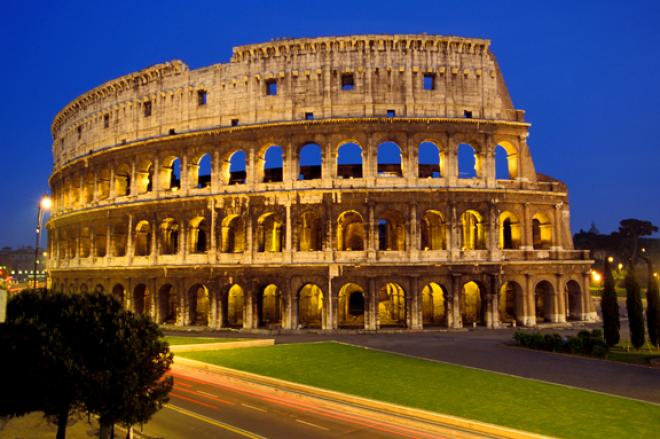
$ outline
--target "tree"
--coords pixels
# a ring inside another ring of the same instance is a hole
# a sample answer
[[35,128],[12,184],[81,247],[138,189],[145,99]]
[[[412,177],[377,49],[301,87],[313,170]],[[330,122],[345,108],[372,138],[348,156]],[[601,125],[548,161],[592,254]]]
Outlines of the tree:
[[609,347],[616,345],[620,339],[620,328],[619,309],[614,280],[610,261],[606,258],[605,265],[605,277],[603,289],[601,297],[601,307],[603,319],[603,330],[606,343]]
[[643,310],[640,287],[635,276],[634,270],[630,270],[627,275],[625,281],[627,293],[626,301],[629,323],[631,343],[637,349],[643,346],[645,339]]
[[634,269],[637,261],[639,250],[639,238],[643,236],[648,236],[658,231],[658,227],[654,225],[649,221],[634,219],[625,219],[620,221],[619,232],[620,238],[624,241],[623,243],[626,248],[627,258],[630,269]]
[[658,347],[660,344],[660,296],[658,282],[654,275],[652,262],[648,259],[645,258],[647,263],[648,272],[647,291],[647,308],[646,312],[647,322],[647,328],[650,342],[654,346]]

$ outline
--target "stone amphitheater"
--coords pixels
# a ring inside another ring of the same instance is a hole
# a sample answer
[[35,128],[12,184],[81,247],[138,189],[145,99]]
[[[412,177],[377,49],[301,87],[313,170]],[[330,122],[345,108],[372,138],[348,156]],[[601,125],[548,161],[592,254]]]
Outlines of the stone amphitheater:
[[572,248],[566,185],[536,172],[527,142],[529,126],[522,111],[514,108],[489,40],[425,35],[360,35],[354,36],[279,40],[234,48],[230,62],[192,70],[180,61],[167,62],[110,81],[76,98],[57,114],[52,125],[54,168],[50,181],[54,204],[49,227],[49,285],[56,290],[109,292],[135,312],[149,314],[157,323],[222,328],[305,330],[421,328],[523,325],[595,320],[596,316],[589,294],[589,256]]

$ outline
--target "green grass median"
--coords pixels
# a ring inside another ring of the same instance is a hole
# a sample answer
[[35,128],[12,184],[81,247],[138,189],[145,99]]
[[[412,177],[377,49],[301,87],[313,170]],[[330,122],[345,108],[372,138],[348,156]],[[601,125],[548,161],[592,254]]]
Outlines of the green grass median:
[[165,336],[165,340],[172,346],[181,345],[200,344],[217,343],[232,342],[241,341],[247,339],[229,338],[221,338],[199,337],[193,337],[171,336]]
[[179,354],[184,357],[276,378],[364,397],[559,437],[653,437],[660,429],[660,406],[617,397],[452,365],[413,358],[342,344],[329,342],[320,343],[281,345],[235,350],[192,352]]

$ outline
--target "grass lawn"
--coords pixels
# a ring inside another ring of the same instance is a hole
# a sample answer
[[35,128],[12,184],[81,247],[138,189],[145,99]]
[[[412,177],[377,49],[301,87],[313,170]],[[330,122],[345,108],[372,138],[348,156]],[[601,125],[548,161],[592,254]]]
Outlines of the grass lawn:
[[616,397],[451,365],[371,350],[359,347],[330,342],[321,343],[281,345],[234,350],[194,352],[179,354],[185,357],[254,373],[370,398],[544,434],[562,437],[654,437],[660,429],[660,406]]
[[177,345],[201,344],[208,343],[216,343],[231,342],[240,341],[243,339],[231,338],[220,338],[198,337],[192,337],[170,336],[165,336],[165,340],[172,346]]
[[640,350],[634,350],[629,341],[626,340],[610,349],[610,351],[607,358],[611,360],[648,366],[651,359],[660,358],[660,349],[653,348],[648,340]]

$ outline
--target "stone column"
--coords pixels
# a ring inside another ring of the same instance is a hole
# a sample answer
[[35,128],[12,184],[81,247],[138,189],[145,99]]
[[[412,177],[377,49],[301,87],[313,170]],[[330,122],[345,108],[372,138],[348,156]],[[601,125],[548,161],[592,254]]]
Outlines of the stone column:
[[555,309],[556,317],[552,320],[561,323],[565,323],[567,314],[566,303],[566,293],[564,288],[562,288],[563,284],[562,274],[556,274],[555,288],[556,292],[555,296],[556,298],[556,303],[557,307]]
[[527,274],[526,277],[525,293],[526,305],[526,315],[524,319],[524,326],[536,326],[536,316],[535,297],[534,293],[532,275]]
[[452,317],[451,328],[462,328],[461,304],[462,286],[460,281],[461,279],[460,275],[452,274],[451,297],[451,311]]
[[365,329],[370,330],[375,330],[379,329],[378,308],[378,302],[376,289],[375,284],[375,278],[371,277],[368,281],[367,301],[366,299],[367,305],[365,311]]
[[153,161],[152,168],[152,191],[157,197],[161,189],[161,184],[160,179],[161,175],[160,165],[158,156],[156,156]]
[[458,174],[457,145],[454,139],[449,135],[447,135],[445,146],[445,162],[446,162],[445,166],[446,174],[444,175],[447,181],[447,186],[457,186]]
[[521,238],[521,244],[520,248],[523,250],[529,251],[533,250],[533,240],[532,221],[529,215],[529,203],[523,203],[523,218],[520,219],[522,229]]
[[371,259],[375,258],[375,253],[377,249],[377,243],[378,239],[377,232],[377,227],[375,215],[373,202],[369,202],[368,207],[368,221],[367,228],[368,226],[367,235],[368,239],[367,243],[368,253],[368,257],[371,261]]
[[138,194],[136,182],[136,173],[135,158],[131,163],[130,185],[130,190],[129,188],[130,195],[134,195]]
[[289,201],[285,206],[285,214],[286,220],[285,231],[286,235],[285,236],[285,260],[291,262],[293,258],[292,243],[292,226],[291,209],[291,205]]
[[410,313],[410,317],[408,325],[408,328],[412,329],[419,330],[423,329],[423,323],[422,308],[420,304],[419,278],[416,276],[410,277],[410,294],[411,300]]
[[562,218],[561,211],[563,203],[560,202],[554,205],[553,216],[553,222],[551,246],[551,249],[556,251],[563,249],[563,244],[561,238],[561,226]]
[[107,223],[106,224],[106,264],[109,264],[109,259],[112,255],[113,254],[112,247],[112,230],[110,216],[108,211],[108,214],[106,218]]
[[133,214],[129,212],[128,217],[127,238],[126,253],[128,265],[132,265],[132,259],[134,255],[133,242]]
[[221,185],[221,178],[220,155],[218,150],[214,150],[212,153],[211,176],[210,187],[212,194],[218,191]]
[[150,251],[151,261],[152,265],[156,265],[157,261],[159,249],[158,242],[158,228],[159,226],[157,221],[157,217],[154,213],[152,216],[151,227],[150,233],[151,233]]
[[418,233],[417,206],[413,202],[409,206],[409,227],[407,228],[409,231],[409,235],[407,241],[407,243],[409,258],[415,260],[417,259],[418,250],[420,249],[420,237]]
[[211,221],[209,233],[210,233],[210,244],[209,261],[217,261],[217,238],[216,233],[217,225],[217,212],[215,208],[215,199],[211,197],[210,202],[210,215]]

